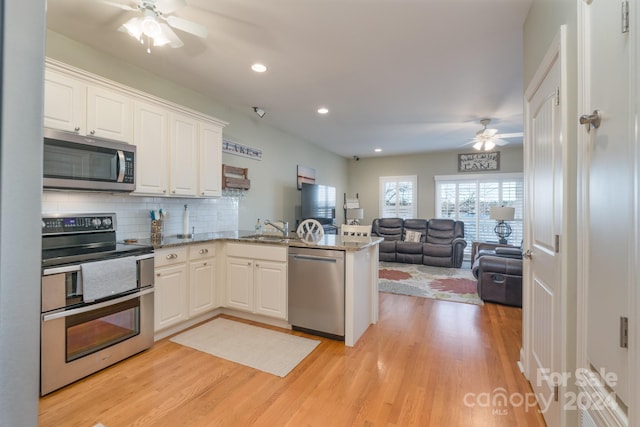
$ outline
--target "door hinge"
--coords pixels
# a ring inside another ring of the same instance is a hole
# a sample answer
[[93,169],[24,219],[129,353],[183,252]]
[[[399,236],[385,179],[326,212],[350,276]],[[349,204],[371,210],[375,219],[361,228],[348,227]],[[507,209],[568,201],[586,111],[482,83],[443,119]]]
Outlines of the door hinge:
[[555,92],[554,96],[555,98],[554,100],[555,106],[559,106],[560,104],[560,88],[558,87],[557,86]]
[[554,401],[557,402],[559,401],[559,385],[554,385]]
[[628,317],[626,317],[622,316],[621,318],[620,316],[620,347],[623,348],[628,348]]
[[559,235],[555,235],[554,247],[555,253],[559,253],[560,251],[560,237]]
[[621,32],[624,33],[628,33],[629,31],[629,1],[627,0],[623,0],[622,2],[621,13]]

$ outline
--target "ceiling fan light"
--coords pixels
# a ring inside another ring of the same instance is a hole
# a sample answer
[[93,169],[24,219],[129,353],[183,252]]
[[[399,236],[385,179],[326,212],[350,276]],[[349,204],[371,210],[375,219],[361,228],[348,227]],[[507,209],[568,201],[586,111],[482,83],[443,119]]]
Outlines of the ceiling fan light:
[[164,34],[159,34],[159,35],[153,38],[153,45],[156,46],[163,46],[171,42],[170,41]]
[[142,29],[138,18],[133,18],[123,24],[120,30],[126,31],[128,34],[137,39],[140,39],[142,34]]
[[161,30],[160,25],[155,18],[155,17],[147,15],[142,20],[140,25],[143,33],[148,37],[155,38],[161,35]]
[[473,145],[473,148],[476,150],[481,150],[483,146],[483,142],[481,141],[479,141],[477,142]]
[[489,140],[484,143],[484,150],[487,151],[488,151],[494,148],[495,147],[495,143]]

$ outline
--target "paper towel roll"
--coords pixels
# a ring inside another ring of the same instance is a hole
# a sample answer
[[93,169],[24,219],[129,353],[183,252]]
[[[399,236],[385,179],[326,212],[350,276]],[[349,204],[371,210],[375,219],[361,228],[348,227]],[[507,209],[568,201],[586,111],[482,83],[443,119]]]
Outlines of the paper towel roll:
[[188,235],[189,233],[189,220],[188,205],[184,204],[183,221],[183,230],[182,234],[184,235]]

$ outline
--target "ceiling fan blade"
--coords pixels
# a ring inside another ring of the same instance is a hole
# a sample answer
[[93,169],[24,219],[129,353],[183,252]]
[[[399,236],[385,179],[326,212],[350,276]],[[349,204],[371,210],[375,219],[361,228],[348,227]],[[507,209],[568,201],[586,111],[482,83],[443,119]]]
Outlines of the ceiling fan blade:
[[114,1],[104,0],[97,0],[98,2],[111,6],[119,8],[123,10],[130,11],[137,11],[140,10],[136,7],[120,3]]
[[509,142],[503,139],[497,138],[493,138],[491,141],[495,143],[495,145],[499,146],[503,146],[510,143]]
[[157,10],[163,14],[168,14],[173,12],[187,5],[186,0],[156,0],[155,4]]
[[517,132],[513,133],[508,133],[494,135],[497,137],[500,138],[512,138],[523,137],[523,133],[521,132]]
[[485,129],[483,132],[483,133],[485,136],[490,138],[496,135],[498,131],[497,129]]
[[167,24],[161,23],[160,25],[162,32],[163,37],[164,36],[165,40],[159,41],[156,45],[162,45],[168,43],[173,48],[178,48],[184,46],[184,44],[181,40],[175,33]]
[[203,25],[197,23],[173,16],[169,16],[167,19],[168,24],[172,27],[192,34],[202,38],[206,38],[208,34],[208,29]]

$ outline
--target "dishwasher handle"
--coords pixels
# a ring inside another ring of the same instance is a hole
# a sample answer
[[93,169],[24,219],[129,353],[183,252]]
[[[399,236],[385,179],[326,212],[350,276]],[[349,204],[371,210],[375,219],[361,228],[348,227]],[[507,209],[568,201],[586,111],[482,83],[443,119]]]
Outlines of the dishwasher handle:
[[295,259],[310,261],[316,261],[323,262],[336,263],[337,259],[334,258],[322,257],[304,255],[294,254],[290,254],[289,256],[294,258]]

